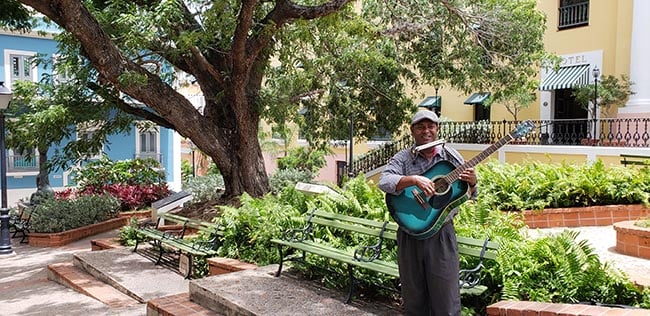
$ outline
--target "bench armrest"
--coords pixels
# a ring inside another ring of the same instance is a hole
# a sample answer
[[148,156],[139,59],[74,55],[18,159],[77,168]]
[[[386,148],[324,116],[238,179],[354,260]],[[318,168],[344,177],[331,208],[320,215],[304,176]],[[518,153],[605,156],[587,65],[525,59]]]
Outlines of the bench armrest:
[[383,225],[378,237],[378,241],[376,244],[369,246],[362,246],[356,249],[354,253],[354,259],[358,261],[365,262],[370,262],[376,259],[380,258],[383,242],[383,237],[388,221],[386,221]]
[[374,260],[379,258],[381,254],[381,240],[379,243],[371,246],[362,246],[356,249],[354,253],[354,259],[358,261],[365,262],[370,262]]
[[482,260],[477,266],[472,269],[461,269],[459,272],[459,282],[460,288],[472,288],[479,284],[481,279],[481,271],[483,267]]
[[309,222],[303,227],[298,229],[289,229],[284,232],[282,238],[284,240],[294,242],[302,242],[310,238],[312,231],[312,224],[313,223]]

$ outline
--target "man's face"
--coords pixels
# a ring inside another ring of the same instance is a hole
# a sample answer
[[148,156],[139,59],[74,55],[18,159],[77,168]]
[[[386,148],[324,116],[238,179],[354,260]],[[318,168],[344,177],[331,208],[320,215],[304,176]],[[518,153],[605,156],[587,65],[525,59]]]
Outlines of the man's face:
[[437,140],[438,134],[438,124],[426,119],[411,126],[410,130],[412,135],[415,139],[416,145],[422,145]]

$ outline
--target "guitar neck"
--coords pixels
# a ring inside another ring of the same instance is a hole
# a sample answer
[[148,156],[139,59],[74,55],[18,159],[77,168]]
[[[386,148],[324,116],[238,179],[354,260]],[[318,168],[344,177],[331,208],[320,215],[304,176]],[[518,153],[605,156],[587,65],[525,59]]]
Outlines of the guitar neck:
[[447,183],[452,183],[459,179],[460,174],[467,169],[473,167],[477,165],[506,144],[514,139],[513,134],[508,134],[495,143],[491,145],[480,153],[474,157],[470,160],[465,162],[456,168],[451,172],[444,177]]

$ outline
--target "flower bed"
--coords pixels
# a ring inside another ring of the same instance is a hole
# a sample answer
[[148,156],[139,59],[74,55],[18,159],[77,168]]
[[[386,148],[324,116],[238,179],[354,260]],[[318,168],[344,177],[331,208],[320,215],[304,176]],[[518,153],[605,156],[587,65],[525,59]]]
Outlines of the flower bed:
[[128,224],[129,218],[127,217],[119,217],[113,219],[74,229],[58,233],[29,233],[29,245],[39,247],[55,247],[62,246],[89,236],[116,229]]
[[601,226],[612,225],[618,222],[638,219],[650,215],[650,209],[646,208],[640,204],[634,204],[630,205],[611,205],[584,207],[545,209],[542,211],[523,211],[522,213],[529,228],[573,227],[588,226]]
[[648,259],[650,259],[650,228],[643,227],[635,225],[634,219],[629,221],[624,221],[613,224],[616,231],[616,251],[628,255]]

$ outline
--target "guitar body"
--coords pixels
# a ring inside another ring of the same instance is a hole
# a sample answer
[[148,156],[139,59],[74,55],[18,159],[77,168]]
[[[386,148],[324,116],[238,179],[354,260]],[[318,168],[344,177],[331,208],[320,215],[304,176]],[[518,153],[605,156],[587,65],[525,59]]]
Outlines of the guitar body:
[[440,229],[449,213],[468,199],[468,184],[458,179],[460,174],[468,168],[472,168],[512,140],[523,137],[535,128],[533,121],[528,120],[519,124],[512,132],[491,145],[473,158],[456,167],[447,161],[441,161],[435,164],[422,175],[434,181],[436,194],[427,198],[417,186],[406,187],[400,195],[386,194],[386,203],[391,215],[403,231],[419,239],[430,237]]
[[[386,202],[391,215],[398,225],[409,234],[419,239],[424,239],[429,237],[436,233],[442,226],[449,212],[466,201],[469,198],[468,193],[468,183],[458,180],[448,184],[443,177],[456,169],[449,161],[440,161],[428,170],[422,175],[430,179],[435,183],[436,193],[428,199],[417,186],[411,186],[404,189],[400,195],[386,194]],[[423,198],[425,203],[421,203]]]

